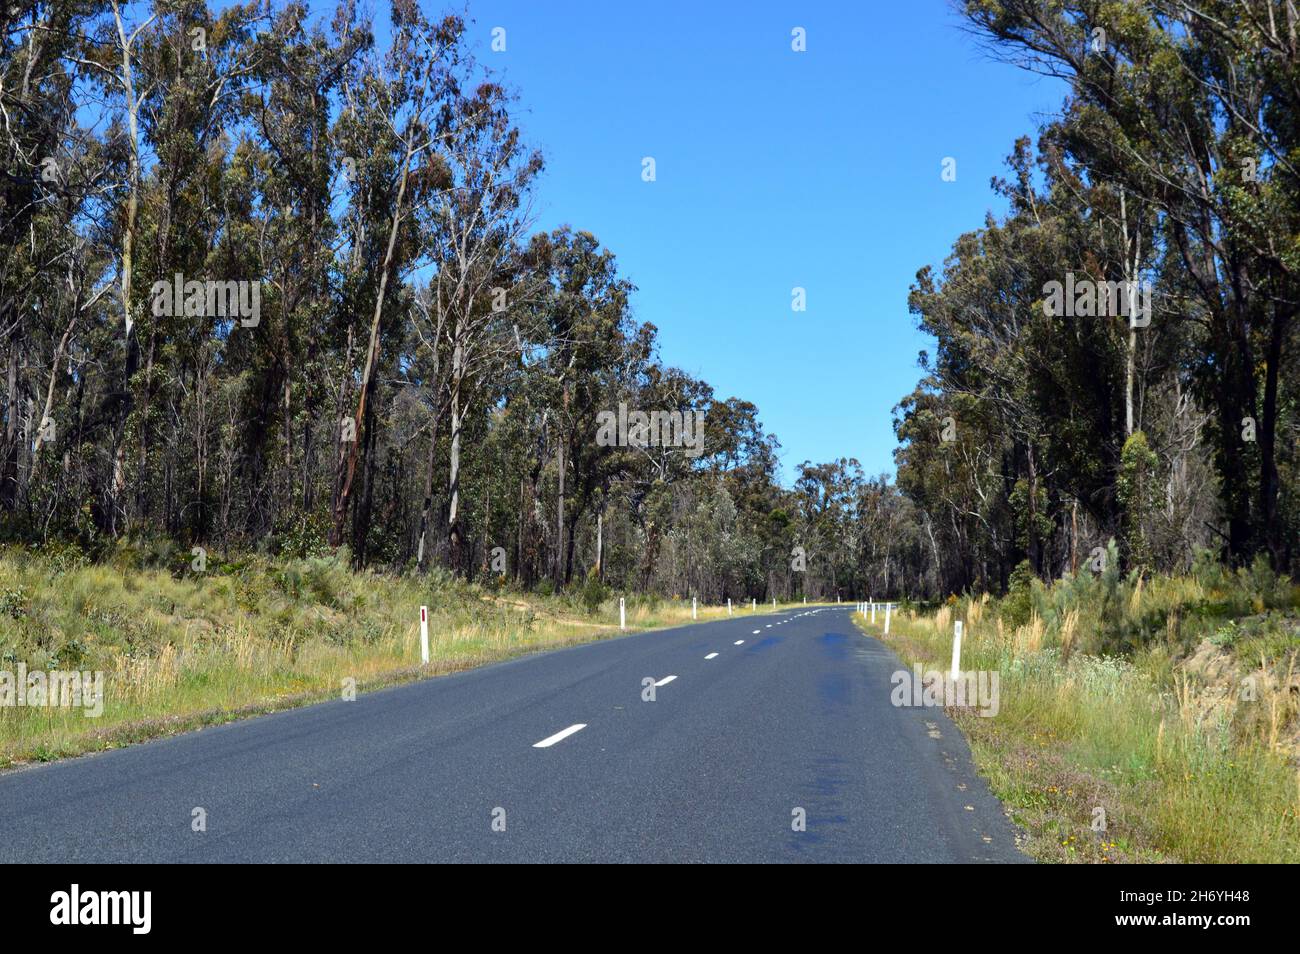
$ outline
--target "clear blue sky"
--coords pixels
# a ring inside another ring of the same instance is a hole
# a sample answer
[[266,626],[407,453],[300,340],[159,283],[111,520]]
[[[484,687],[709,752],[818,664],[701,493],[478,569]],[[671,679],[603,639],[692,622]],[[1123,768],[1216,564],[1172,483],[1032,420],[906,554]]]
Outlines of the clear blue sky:
[[[592,232],[617,255],[622,272],[636,284],[635,317],[659,327],[662,358],[712,383],[719,398],[735,395],[756,403],[766,428],[779,436],[786,482],[800,462],[854,455],[870,473],[893,472],[891,409],[917,382],[917,351],[931,346],[906,311],[907,290],[920,266],[941,264],[955,238],[1005,207],[989,186],[1015,141],[1062,104],[1064,87],[991,60],[961,28],[961,17],[941,0],[890,2],[612,2],[608,0],[470,0],[475,53],[521,94],[521,125],[549,163],[538,193],[539,228],[567,223]],[[791,311],[793,286],[807,288],[807,312]],[[641,181],[642,156],[656,158],[657,182]],[[807,30],[807,52],[791,51],[791,29]],[[941,182],[942,159],[957,159],[957,181]],[[505,27],[507,51],[491,52],[491,30]]]
[[[475,55],[520,94],[518,121],[548,161],[536,198],[539,230],[566,224],[592,232],[617,255],[622,273],[636,284],[635,318],[657,325],[662,359],[710,382],[720,400],[734,395],[756,403],[766,429],[780,437],[783,479],[790,484],[800,462],[856,456],[869,474],[893,473],[892,409],[916,384],[918,350],[934,347],[907,312],[907,292],[920,266],[941,266],[955,238],[1006,206],[989,188],[1019,134],[1035,134],[1040,119],[1059,110],[1066,87],[991,60],[962,29],[963,20],[945,0],[784,0],[463,0],[420,0],[428,14],[465,9]],[[387,2],[372,2],[381,43],[387,37]],[[791,288],[806,288],[807,312],[791,311]],[[791,30],[806,29],[807,52],[791,51]],[[641,181],[644,156],[656,159],[657,182]],[[957,181],[941,181],[943,158],[956,158]],[[506,29],[506,51],[490,50],[494,27]],[[335,3],[311,1],[311,9],[329,18]]]

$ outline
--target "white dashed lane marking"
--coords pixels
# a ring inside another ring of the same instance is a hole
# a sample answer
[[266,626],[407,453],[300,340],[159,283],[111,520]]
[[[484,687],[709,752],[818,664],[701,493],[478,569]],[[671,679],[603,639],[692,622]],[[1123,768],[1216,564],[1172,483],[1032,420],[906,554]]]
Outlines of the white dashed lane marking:
[[571,735],[585,728],[586,724],[579,724],[572,725],[534,744],[535,748],[547,748],[561,741]]

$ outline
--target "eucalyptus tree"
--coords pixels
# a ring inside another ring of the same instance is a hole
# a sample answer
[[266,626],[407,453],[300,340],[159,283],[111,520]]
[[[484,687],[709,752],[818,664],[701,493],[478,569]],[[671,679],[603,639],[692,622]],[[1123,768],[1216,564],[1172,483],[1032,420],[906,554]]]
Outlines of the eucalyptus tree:
[[[545,377],[556,476],[555,533],[551,572],[557,585],[568,581],[572,573],[572,530],[595,482],[587,465],[612,452],[597,443],[596,414],[601,411],[616,411],[619,394],[627,399],[630,381],[648,357],[653,331],[633,328],[627,308],[633,285],[619,276],[614,256],[589,232],[574,232],[566,227],[535,237],[530,255],[545,269],[544,295],[540,306],[548,343],[541,369]],[[566,515],[566,506],[574,485],[566,482],[570,470],[574,470],[581,498],[576,509]]]
[[0,396],[4,425],[0,433],[0,507],[16,524],[30,482],[41,465],[41,449],[57,430],[50,416],[63,375],[58,370],[73,345],[79,324],[84,332],[89,307],[104,293],[94,291],[100,282],[83,221],[103,187],[102,177],[110,164],[93,133],[81,125],[76,114],[85,73],[83,33],[106,8],[101,2],[19,2],[7,4],[0,14],[0,238]]
[[1295,9],[1285,0],[1156,0],[1138,4],[1044,3],[1039,0],[969,0],[966,13],[997,49],[1028,68],[1066,78],[1072,93],[1063,118],[1069,148],[1095,182],[1106,182],[1158,211],[1157,257],[1179,274],[1168,286],[1186,294],[1169,302],[1169,312],[1205,327],[1203,356],[1197,365],[1198,390],[1210,407],[1230,554],[1238,560],[1263,547],[1278,566],[1287,560],[1289,537],[1279,517],[1278,441],[1283,368],[1292,362],[1300,259],[1280,238],[1294,233],[1300,220],[1300,173],[1295,165],[1300,93],[1293,79],[1300,68]]
[[460,512],[462,439],[465,418],[474,406],[474,388],[490,370],[510,361],[521,348],[519,325],[529,313],[527,305],[533,295],[532,274],[520,257],[530,223],[529,192],[543,165],[541,153],[528,147],[508,113],[512,98],[506,88],[485,78],[470,90],[458,89],[448,103],[446,115],[448,134],[444,143],[447,186],[428,210],[427,233],[434,252],[436,273],[433,283],[435,305],[444,315],[450,353],[449,379],[450,455],[447,480],[449,561],[454,570],[461,571],[464,536]]
[[[375,403],[386,332],[400,325],[398,306],[388,289],[428,257],[419,225],[419,212],[449,186],[445,152],[458,132],[459,117],[448,116],[459,98],[464,22],[453,16],[431,23],[413,0],[395,0],[391,12],[392,41],[382,55],[372,52],[359,66],[345,70],[342,85],[343,108],[336,134],[350,169],[356,169],[349,228],[352,255],[347,267],[349,288],[343,303],[351,353],[353,309],[368,304],[370,315],[352,415],[340,421],[331,542],[340,545],[353,496],[359,461],[363,466],[364,493],[353,515],[351,536],[355,558],[363,562],[369,527],[377,435]],[[360,28],[347,23],[344,32]],[[345,380],[351,382],[350,368],[345,370]]]
[[259,347],[244,354],[256,377],[251,388],[254,415],[268,425],[251,430],[248,448],[253,474],[273,483],[266,520],[249,529],[264,531],[312,511],[315,500],[314,464],[321,420],[315,410],[328,398],[322,378],[331,371],[327,353],[309,345],[334,344],[331,318],[338,309],[334,249],[340,231],[333,213],[336,193],[347,189],[357,176],[356,158],[338,155],[330,128],[345,72],[354,65],[372,39],[361,25],[343,20],[331,31],[310,22],[307,4],[295,1],[274,12],[265,30],[254,38],[254,81],[244,93],[242,107],[249,147],[240,168],[248,191],[257,198],[248,210],[256,230],[247,236],[266,286],[263,311],[265,320]]

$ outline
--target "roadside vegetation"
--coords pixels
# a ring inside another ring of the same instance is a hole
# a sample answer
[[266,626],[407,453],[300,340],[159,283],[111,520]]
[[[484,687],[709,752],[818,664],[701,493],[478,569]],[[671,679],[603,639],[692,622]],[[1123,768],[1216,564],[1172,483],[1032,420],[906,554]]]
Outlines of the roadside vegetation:
[[[902,611],[892,620],[889,641],[906,663],[946,672],[950,664],[954,621],[964,620],[961,669],[999,672],[1001,706],[995,717],[981,717],[975,707],[948,710],[968,737],[978,767],[1028,835],[1026,850],[1038,860],[1069,862],[1300,862],[1300,588],[1271,572],[1263,561],[1234,573],[1204,556],[1188,576],[1146,578],[1117,571],[1113,548],[1107,571],[1066,577],[1047,586],[1023,568],[1004,598],[954,597],[936,611]],[[863,627],[880,636],[881,625]]]
[[[1300,122],[1300,49],[1280,0],[1138,4],[964,0],[962,16],[991,53],[1066,84],[1061,108],[1008,146],[1006,175],[992,181],[999,209],[954,239],[948,256],[917,271],[907,304],[925,343],[915,384],[894,408],[894,475],[869,473],[854,456],[794,462],[753,405],[661,356],[658,327],[638,315],[633,272],[585,226],[538,229],[544,159],[515,122],[533,104],[474,54],[484,36],[472,17],[409,0],[383,5],[384,23],[353,2],[240,4],[18,0],[0,31],[0,669],[104,671],[105,712],[0,707],[0,763],[53,758],[339,694],[346,679],[361,689],[613,634],[623,593],[631,629],[687,621],[691,601],[724,602],[977,594],[900,616],[892,639],[907,658],[946,665],[953,620],[966,620],[966,665],[1000,672],[1003,710],[990,720],[958,713],[984,770],[1030,832],[1037,857],[1076,860],[1297,860],[1297,580],[1300,576]],[[418,666],[418,606],[429,605],[432,662]]]
[[[294,560],[247,555],[223,560],[210,557],[203,573],[193,571],[189,553],[165,543],[145,547],[122,543],[109,560],[92,563],[75,548],[0,549],[0,669],[104,671],[105,696],[102,716],[90,719],[77,707],[0,707],[0,768],[109,748],[231,719],[342,696],[345,679],[354,679],[358,693],[392,683],[457,671],[523,654],[619,635],[619,594],[594,580],[563,595],[525,593],[466,583],[443,572],[402,576],[350,570],[348,554]],[[691,601],[627,595],[627,629],[641,630],[691,621]],[[420,666],[419,606],[429,606],[430,664]],[[726,616],[726,606],[699,607],[700,620]]]

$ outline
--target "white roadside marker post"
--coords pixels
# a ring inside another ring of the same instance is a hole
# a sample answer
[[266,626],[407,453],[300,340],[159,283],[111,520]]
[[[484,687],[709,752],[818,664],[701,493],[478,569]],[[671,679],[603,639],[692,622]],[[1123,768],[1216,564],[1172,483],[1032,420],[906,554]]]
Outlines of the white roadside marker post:
[[692,601],[692,620],[698,620],[697,609],[697,598],[693,596]]
[[884,630],[884,634],[888,636],[890,629],[890,622],[891,608],[892,604],[886,602],[885,611]]
[[620,612],[620,630],[626,630],[625,598],[621,597],[619,606]]
[[756,598],[751,598],[751,612],[756,612]]
[[952,661],[950,674],[952,679],[955,680],[959,677],[960,671],[960,664],[961,644],[963,623],[959,620],[954,622],[954,635]]
[[777,598],[773,597],[772,604],[774,611],[776,608],[776,599]]
[[429,646],[428,629],[427,606],[420,606],[420,615],[421,661],[422,665],[427,665],[429,661]]
[[728,615],[731,616],[732,614],[732,602],[731,598],[728,598],[727,605],[728,611]]
[[871,605],[871,621],[874,626],[876,617],[876,605],[873,599],[870,605]]

